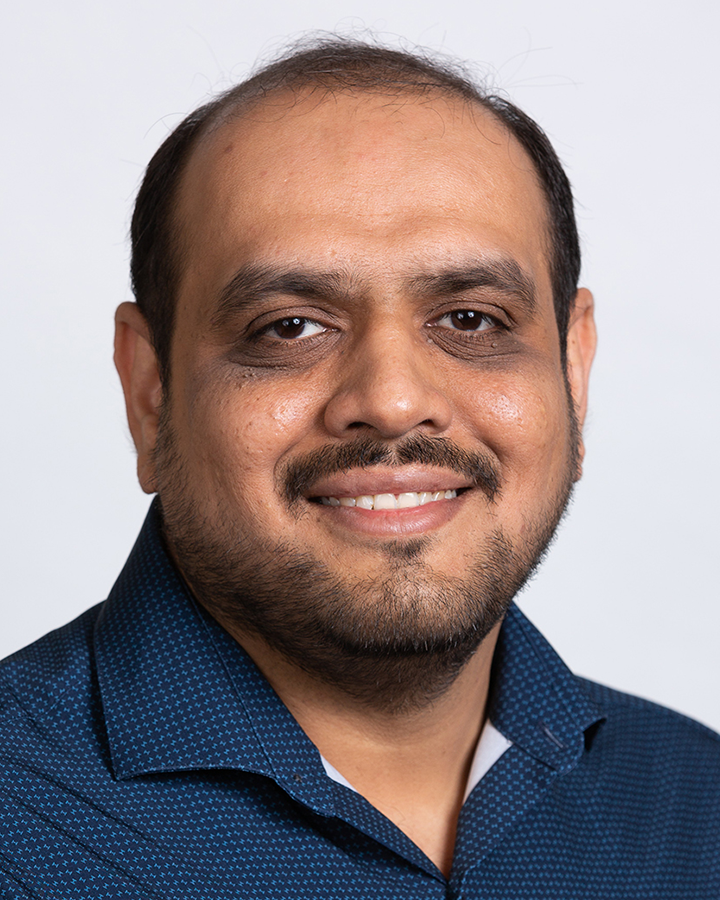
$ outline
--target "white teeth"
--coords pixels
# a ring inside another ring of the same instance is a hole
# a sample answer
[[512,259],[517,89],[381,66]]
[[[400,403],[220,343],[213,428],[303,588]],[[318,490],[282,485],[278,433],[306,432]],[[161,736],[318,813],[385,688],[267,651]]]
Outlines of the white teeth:
[[409,492],[398,495],[397,500],[397,508],[411,508],[420,505],[420,501],[418,493],[414,492]]
[[432,492],[405,492],[398,495],[387,493],[372,495],[363,495],[356,497],[321,497],[321,504],[331,506],[356,507],[364,509],[389,510],[404,508],[411,508],[444,499],[453,499],[457,497],[457,490],[447,490]]

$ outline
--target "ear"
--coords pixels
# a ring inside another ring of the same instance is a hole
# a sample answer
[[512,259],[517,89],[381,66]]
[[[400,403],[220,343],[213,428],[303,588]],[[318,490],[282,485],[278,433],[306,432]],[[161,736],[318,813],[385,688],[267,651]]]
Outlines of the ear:
[[594,301],[591,292],[585,288],[579,288],[571,313],[567,339],[567,375],[580,433],[579,442],[579,460],[576,481],[581,475],[585,449],[582,437],[582,431],[587,411],[589,375],[597,344],[597,336],[594,318]]
[[151,340],[147,322],[136,303],[124,302],[117,309],[115,319],[114,361],[122,383],[129,427],[137,452],[137,471],[141,487],[147,494],[156,491],[154,455],[157,437],[158,423],[163,394],[157,358]]

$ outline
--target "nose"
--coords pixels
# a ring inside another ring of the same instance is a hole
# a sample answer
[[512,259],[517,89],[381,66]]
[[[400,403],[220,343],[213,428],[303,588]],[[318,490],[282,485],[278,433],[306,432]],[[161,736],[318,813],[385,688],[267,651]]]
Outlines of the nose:
[[421,335],[403,332],[400,328],[379,325],[368,329],[343,358],[337,387],[325,409],[325,427],[334,437],[346,437],[352,432],[365,429],[384,439],[397,439],[419,428],[429,434],[440,434],[449,428],[452,418],[452,407],[443,385],[439,363]]

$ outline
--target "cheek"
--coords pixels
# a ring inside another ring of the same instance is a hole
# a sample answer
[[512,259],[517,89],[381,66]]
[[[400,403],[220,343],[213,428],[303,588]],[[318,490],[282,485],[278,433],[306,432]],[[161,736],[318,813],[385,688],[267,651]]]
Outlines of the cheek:
[[295,388],[287,384],[269,384],[248,377],[243,384],[232,389],[197,393],[189,419],[189,430],[194,435],[193,446],[197,462],[214,481],[234,493],[242,493],[246,487],[268,487],[273,481],[277,466],[313,426],[317,416],[316,402],[313,393],[302,386]]
[[551,466],[555,458],[565,457],[565,436],[567,432],[567,409],[563,385],[543,384],[543,379],[538,378],[511,384],[488,385],[474,397],[478,425],[486,432],[483,437],[500,461],[501,465],[508,470],[533,468],[540,469]]

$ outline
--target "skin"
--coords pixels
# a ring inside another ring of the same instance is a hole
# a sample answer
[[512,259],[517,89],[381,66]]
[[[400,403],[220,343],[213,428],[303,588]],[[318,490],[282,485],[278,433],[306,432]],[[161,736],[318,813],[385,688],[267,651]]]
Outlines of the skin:
[[[470,548],[483,547],[496,529],[520,543],[562,490],[572,459],[568,385],[580,427],[586,412],[588,375],[595,345],[591,294],[582,288],[577,296],[568,337],[566,384],[547,268],[545,203],[530,161],[522,149],[489,114],[453,100],[339,93],[331,97],[281,97],[213,131],[196,149],[183,180],[179,209],[185,251],[171,361],[171,397],[165,398],[146,324],[135,304],[122,304],[117,313],[116,362],[123,384],[142,488],[151,493],[160,485],[155,456],[161,403],[166,399],[176,446],[191,481],[192,500],[210,521],[228,511],[258,540],[287,543],[308,550],[337,576],[373,583],[389,573],[389,546],[423,538],[422,564],[438,576],[465,577],[472,563]],[[296,667],[264,640],[224,622],[249,653],[320,751],[363,795],[412,838],[446,875],[450,870],[457,820],[470,762],[484,719],[496,627],[441,696],[400,713],[369,707]],[[494,499],[477,487],[435,504],[386,512],[323,506],[315,498],[469,487],[456,471],[427,466],[381,467],[335,474],[312,485],[292,508],[283,494],[281,475],[288,463],[323,446],[348,443],[363,435],[393,443],[417,434],[450,439],[462,449],[487,455],[500,475],[501,489]],[[241,303],[221,314],[221,299],[238,271],[250,265],[303,274],[336,273],[334,288],[298,293],[290,289],[246,292]],[[499,262],[512,263],[533,286],[534,308],[518,290],[476,287],[458,290],[426,277]],[[469,332],[455,312],[475,312]],[[293,316],[301,320],[296,328],[276,324]]]

